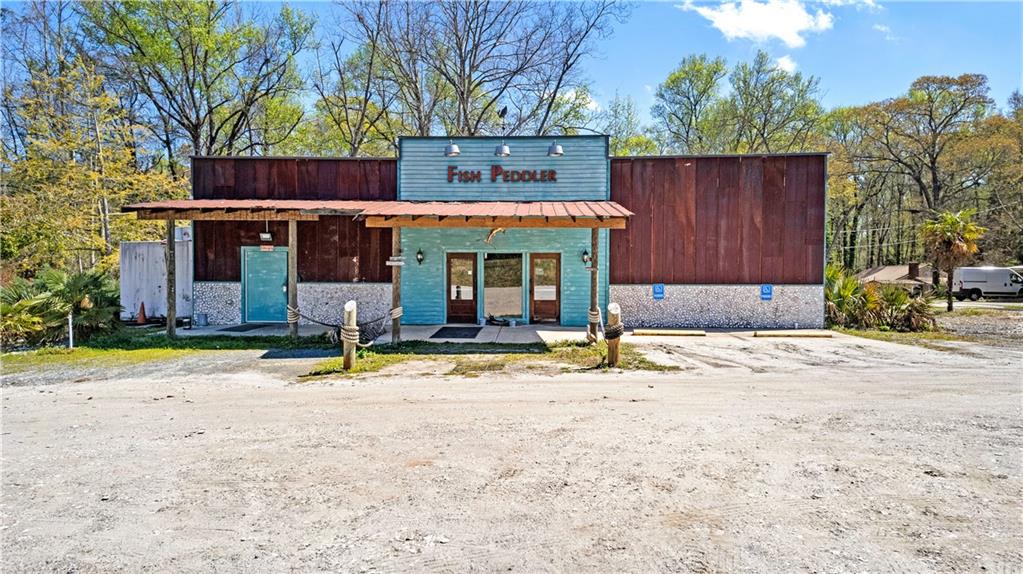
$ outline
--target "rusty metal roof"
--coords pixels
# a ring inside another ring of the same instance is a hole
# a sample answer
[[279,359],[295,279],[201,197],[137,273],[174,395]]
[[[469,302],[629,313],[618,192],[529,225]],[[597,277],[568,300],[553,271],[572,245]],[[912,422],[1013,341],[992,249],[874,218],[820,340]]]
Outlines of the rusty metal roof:
[[427,202],[399,201],[243,199],[191,199],[138,203],[122,207],[123,212],[145,212],[151,215],[182,213],[182,219],[188,219],[185,212],[222,212],[256,211],[295,212],[313,215],[336,215],[402,217],[505,217],[561,219],[590,218],[629,218],[633,213],[614,201],[551,201],[529,202],[500,201],[458,202],[431,201]]

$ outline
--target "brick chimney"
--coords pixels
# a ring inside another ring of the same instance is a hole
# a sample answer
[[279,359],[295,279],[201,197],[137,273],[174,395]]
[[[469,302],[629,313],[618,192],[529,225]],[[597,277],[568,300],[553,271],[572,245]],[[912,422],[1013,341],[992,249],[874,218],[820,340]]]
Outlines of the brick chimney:
[[920,271],[920,262],[912,262],[908,264],[909,270],[908,275],[909,279],[917,279],[919,275]]

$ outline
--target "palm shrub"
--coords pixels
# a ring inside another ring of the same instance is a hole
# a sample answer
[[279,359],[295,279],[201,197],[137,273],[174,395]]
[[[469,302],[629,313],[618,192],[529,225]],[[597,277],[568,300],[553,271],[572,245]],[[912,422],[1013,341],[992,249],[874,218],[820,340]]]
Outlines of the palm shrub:
[[100,271],[94,270],[70,274],[60,270],[48,269],[40,273],[37,280],[47,294],[45,314],[50,325],[56,322],[65,323],[69,310],[73,317],[73,326],[76,337],[86,338],[94,334],[112,331],[119,325],[118,318],[120,307],[118,286],[111,277]]
[[67,314],[72,313],[75,338],[87,338],[93,334],[110,332],[119,326],[118,317],[120,311],[118,287],[114,280],[101,271],[93,270],[70,274],[61,270],[47,269],[40,272],[34,281],[18,279],[0,289],[0,340],[6,346],[20,343],[35,344],[59,341],[66,336]]
[[925,246],[935,259],[937,267],[947,273],[946,298],[948,312],[953,311],[953,274],[955,268],[967,262],[978,249],[978,241],[987,230],[971,221],[976,210],[965,210],[957,212],[945,212],[938,214],[935,218],[924,222],[921,231]]
[[825,296],[826,318],[828,325],[855,328],[877,328],[910,331],[924,330],[933,328],[934,320],[929,298],[925,296],[912,296],[901,288],[874,284],[863,285],[853,276],[836,266],[830,266],[826,269],[825,280]]
[[832,265],[827,267],[825,275],[825,296],[826,318],[830,325],[847,327],[870,326],[874,323],[874,312],[876,308],[876,297],[857,281],[855,277],[845,273],[841,267]]

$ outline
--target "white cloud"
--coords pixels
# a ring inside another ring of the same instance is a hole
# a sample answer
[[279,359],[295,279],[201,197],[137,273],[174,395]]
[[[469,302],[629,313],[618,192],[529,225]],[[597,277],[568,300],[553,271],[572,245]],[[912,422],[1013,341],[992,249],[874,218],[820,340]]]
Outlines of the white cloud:
[[824,32],[833,26],[833,16],[828,11],[817,9],[812,15],[801,0],[742,0],[703,6],[694,4],[693,0],[686,0],[679,8],[688,11],[694,11],[705,18],[728,39],[747,39],[759,42],[777,39],[790,48],[798,48],[806,45],[804,34]]
[[776,64],[778,68],[786,72],[791,73],[795,72],[798,64],[788,55],[786,55],[781,57],[776,60]]
[[889,26],[882,24],[874,24],[873,27],[874,30],[882,34],[886,40],[891,41],[895,41],[899,38],[894,34]]
[[644,88],[647,93],[649,94],[654,92],[654,88],[652,85],[648,84],[644,84]]
[[841,7],[842,6],[853,6],[858,9],[865,8],[871,11],[879,11],[883,7],[874,0],[820,0],[822,4]]

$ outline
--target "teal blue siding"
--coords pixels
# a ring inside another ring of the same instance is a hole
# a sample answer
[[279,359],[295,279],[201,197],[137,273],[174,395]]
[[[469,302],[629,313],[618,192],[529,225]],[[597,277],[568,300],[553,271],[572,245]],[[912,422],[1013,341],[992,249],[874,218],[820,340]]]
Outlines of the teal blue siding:
[[[501,143],[502,138],[453,138],[462,153],[456,157],[444,157],[447,138],[401,138],[399,154],[398,199],[416,201],[530,201],[553,200],[606,200],[610,198],[608,185],[610,173],[606,136],[571,136],[565,137],[509,138],[505,140],[511,149],[511,156],[502,158],[494,156],[494,148]],[[491,165],[499,165],[508,170],[556,170],[556,182],[515,182],[491,181]],[[461,170],[481,171],[481,181],[472,183],[448,182],[448,166],[456,166]],[[547,157],[548,148],[555,139],[563,146],[564,155],[560,157]]]
[[[446,296],[446,253],[451,252],[477,252],[479,275],[483,272],[483,252],[509,252],[514,253],[549,252],[561,254],[561,325],[582,326],[586,324],[589,301],[589,274],[580,258],[583,250],[590,251],[590,229],[541,229],[525,228],[509,229],[496,235],[490,245],[484,242],[490,230],[483,228],[449,229],[421,228],[403,228],[401,237],[402,249],[406,262],[402,274],[403,324],[441,324],[446,322],[447,303]],[[607,230],[600,230],[599,284],[599,304],[605,313],[609,290],[606,255],[609,249],[609,234]],[[478,317],[482,314],[483,305],[481,277],[477,276],[477,289]],[[524,305],[528,303],[525,298],[528,288],[528,259],[524,259]],[[424,263],[416,264],[415,255],[419,249],[424,252]]]

